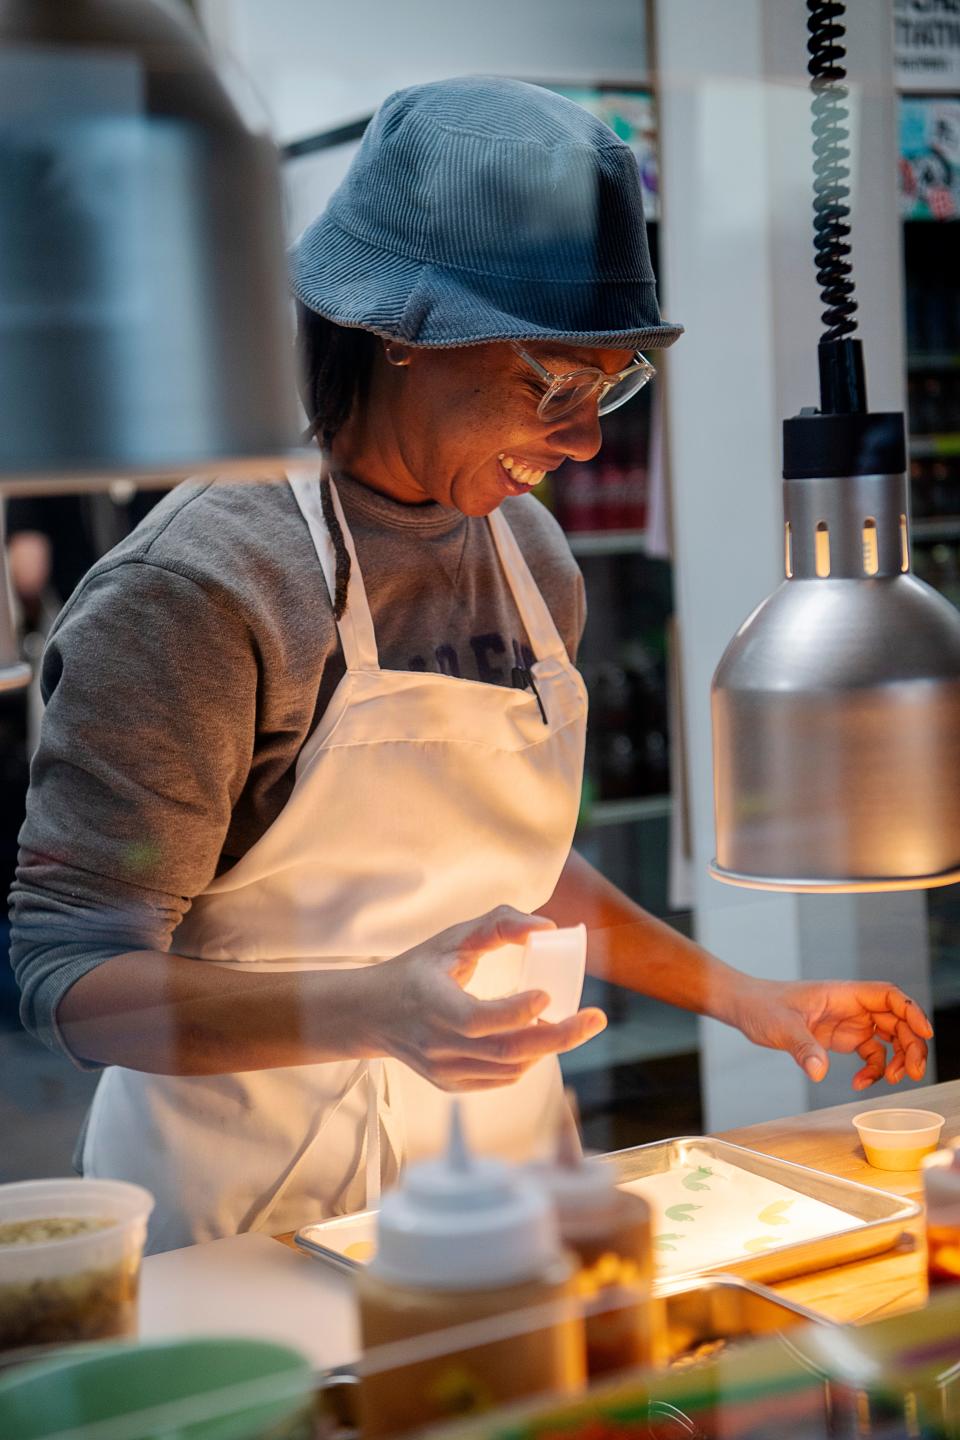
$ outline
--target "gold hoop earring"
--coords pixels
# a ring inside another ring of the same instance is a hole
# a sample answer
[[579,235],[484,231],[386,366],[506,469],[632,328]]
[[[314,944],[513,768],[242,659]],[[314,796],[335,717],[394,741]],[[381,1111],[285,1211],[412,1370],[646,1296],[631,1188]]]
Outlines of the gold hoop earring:
[[401,346],[394,342],[389,341],[384,344],[384,352],[387,362],[394,367],[400,367],[409,366],[411,358],[409,354],[404,352]]

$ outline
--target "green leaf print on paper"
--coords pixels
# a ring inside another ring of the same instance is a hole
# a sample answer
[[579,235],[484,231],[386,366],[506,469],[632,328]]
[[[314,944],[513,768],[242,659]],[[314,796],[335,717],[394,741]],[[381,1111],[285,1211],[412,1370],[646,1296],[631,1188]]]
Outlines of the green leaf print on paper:
[[765,1236],[749,1239],[744,1244],[743,1249],[748,1252],[758,1252],[777,1245],[779,1243],[774,1237]]
[[654,1249],[662,1251],[675,1251],[677,1247],[673,1242],[684,1238],[682,1235],[674,1233],[664,1233],[653,1238],[652,1244]]
[[682,1185],[690,1191],[701,1191],[711,1189],[704,1181],[712,1176],[713,1172],[707,1167],[701,1166],[683,1178]]
[[788,1225],[790,1217],[784,1213],[794,1204],[794,1200],[781,1200],[768,1205],[760,1211],[757,1218],[761,1223],[769,1225]]
[[674,1205],[667,1208],[664,1213],[669,1220],[676,1222],[681,1221],[693,1223],[693,1216],[691,1212],[704,1208],[691,1202]]

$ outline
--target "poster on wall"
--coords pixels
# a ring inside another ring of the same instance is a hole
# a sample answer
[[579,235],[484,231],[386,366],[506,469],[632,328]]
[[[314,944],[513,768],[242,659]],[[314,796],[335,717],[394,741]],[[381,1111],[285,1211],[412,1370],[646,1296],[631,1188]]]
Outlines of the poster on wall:
[[946,221],[960,218],[960,99],[933,97],[901,97],[900,104],[899,182],[900,213],[903,219]]
[[660,204],[657,159],[657,136],[655,103],[652,93],[640,91],[562,86],[550,86],[560,93],[582,105],[609,127],[630,146],[636,156],[642,188],[644,211],[647,221],[660,218]]
[[894,48],[897,85],[901,90],[951,92],[960,96],[960,0],[894,0]]

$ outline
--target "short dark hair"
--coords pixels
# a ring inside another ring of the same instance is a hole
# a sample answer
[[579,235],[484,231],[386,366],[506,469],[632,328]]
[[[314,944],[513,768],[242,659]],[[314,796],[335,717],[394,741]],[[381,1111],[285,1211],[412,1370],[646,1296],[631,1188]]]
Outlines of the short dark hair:
[[328,448],[333,438],[347,420],[355,404],[364,401],[368,392],[377,336],[364,329],[343,327],[298,302],[296,308],[301,397],[308,420],[309,436],[318,439],[323,448]]
[[[363,403],[368,393],[377,337],[372,332],[337,324],[296,301],[297,341],[301,398],[308,421],[307,438],[317,439],[322,449],[329,450],[335,436],[347,420],[356,403]],[[351,561],[331,497],[329,477],[321,480],[321,498],[324,516],[336,552],[336,579],[333,605],[335,620],[340,621],[346,609]]]

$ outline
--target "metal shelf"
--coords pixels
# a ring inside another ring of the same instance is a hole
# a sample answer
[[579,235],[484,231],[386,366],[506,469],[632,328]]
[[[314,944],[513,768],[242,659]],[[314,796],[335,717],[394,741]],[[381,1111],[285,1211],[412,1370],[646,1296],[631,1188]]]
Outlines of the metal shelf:
[[913,435],[909,437],[908,448],[911,456],[917,458],[960,456],[960,432],[948,432],[939,434],[925,435]]
[[647,548],[646,531],[612,531],[595,532],[567,532],[567,541],[573,554],[586,556],[621,553],[645,553]]
[[960,354],[930,352],[932,353],[917,352],[908,355],[907,364],[908,371],[949,371],[960,369]]
[[594,802],[585,813],[582,823],[587,827],[593,827],[646,820],[667,818],[673,809],[670,795],[659,796],[635,797]]
[[912,521],[910,527],[910,534],[913,542],[934,542],[940,540],[950,540],[960,538],[960,516],[951,516],[947,517],[933,517]]

